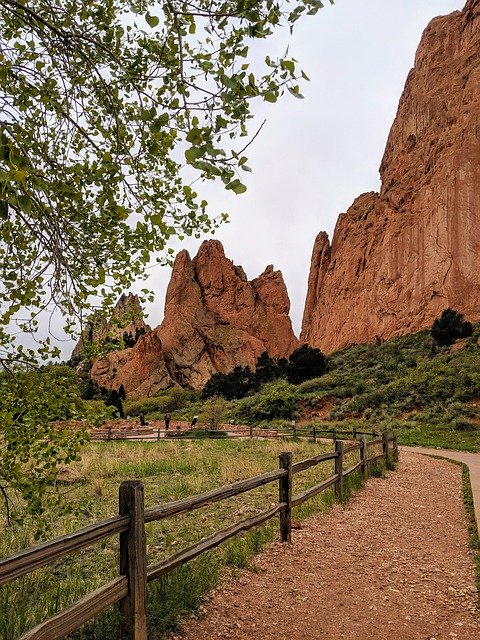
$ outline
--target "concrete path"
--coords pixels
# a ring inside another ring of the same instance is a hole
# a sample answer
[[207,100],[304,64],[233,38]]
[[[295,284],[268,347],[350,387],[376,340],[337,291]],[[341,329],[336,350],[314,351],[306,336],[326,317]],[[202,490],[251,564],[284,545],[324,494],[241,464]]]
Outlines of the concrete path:
[[409,451],[420,454],[439,457],[453,460],[461,462],[468,466],[473,496],[473,500],[476,523],[478,532],[480,533],[480,453],[474,453],[431,448],[400,446],[401,450]]

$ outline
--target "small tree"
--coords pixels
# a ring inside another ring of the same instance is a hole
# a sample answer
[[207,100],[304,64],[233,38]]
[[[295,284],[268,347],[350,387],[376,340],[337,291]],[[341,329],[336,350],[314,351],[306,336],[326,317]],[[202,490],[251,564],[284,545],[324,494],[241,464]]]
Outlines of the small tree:
[[444,346],[450,346],[456,339],[469,337],[472,333],[473,329],[472,323],[465,320],[463,314],[449,308],[442,312],[441,316],[434,321],[431,328],[431,335],[437,344]]
[[[124,409],[123,407],[122,394],[120,390],[113,390],[105,390],[105,394],[104,401],[106,407],[114,407],[118,413],[119,417],[124,420],[125,416]],[[123,384],[122,386],[120,389],[123,389]],[[123,394],[125,393],[123,390]]]
[[230,403],[225,398],[218,396],[212,396],[204,403],[202,412],[200,417],[202,422],[209,423],[212,429],[217,429],[218,425],[225,419],[230,407]]
[[325,372],[326,366],[326,360],[324,354],[318,349],[305,344],[295,350],[290,356],[288,364],[286,368],[286,376],[288,381],[293,384],[299,384],[308,379],[321,376]]
[[205,385],[202,391],[202,398],[208,398],[214,396],[222,396],[228,400],[245,397],[248,393],[256,388],[257,384],[257,380],[253,371],[247,366],[237,366],[230,373],[226,374],[218,372],[212,375]]
[[279,376],[279,369],[277,363],[274,359],[270,357],[267,351],[264,351],[257,359],[255,372],[256,378],[259,384],[270,382]]

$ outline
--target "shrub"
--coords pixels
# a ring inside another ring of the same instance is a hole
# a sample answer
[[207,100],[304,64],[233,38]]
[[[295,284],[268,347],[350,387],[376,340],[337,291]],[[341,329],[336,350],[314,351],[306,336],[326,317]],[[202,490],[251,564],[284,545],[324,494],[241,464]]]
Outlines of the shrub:
[[465,432],[477,431],[477,426],[473,423],[461,420],[456,420],[453,424],[454,428],[458,431]]
[[291,353],[286,369],[286,377],[289,382],[295,384],[299,384],[309,379],[323,375],[326,369],[326,360],[324,355],[318,348],[314,348],[304,344]]
[[431,330],[431,335],[437,344],[444,346],[450,346],[456,339],[470,337],[473,331],[473,325],[469,322],[465,320],[463,314],[449,308],[442,312],[441,316],[434,321]]
[[152,397],[148,397],[137,400],[125,402],[124,409],[127,416],[140,416],[140,414],[148,415],[154,412],[158,412],[163,413],[167,411],[171,411],[171,406],[172,400],[170,396],[156,396]]
[[247,422],[253,422],[280,418],[291,419],[297,416],[299,398],[296,388],[285,381],[281,380],[264,386],[262,392],[238,402],[235,412],[236,417]]

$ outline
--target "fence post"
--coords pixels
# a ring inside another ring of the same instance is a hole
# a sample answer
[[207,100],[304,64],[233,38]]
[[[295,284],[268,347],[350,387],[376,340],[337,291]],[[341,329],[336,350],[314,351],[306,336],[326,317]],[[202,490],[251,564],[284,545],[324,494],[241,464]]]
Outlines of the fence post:
[[313,431],[313,440],[315,444],[316,442],[316,430],[314,426]]
[[279,501],[282,503],[286,503],[286,505],[280,512],[280,534],[282,543],[291,542],[291,512],[292,490],[292,452],[282,452],[279,457],[279,468],[287,469],[287,475],[279,479]]
[[112,426],[110,425],[109,424],[107,436],[107,441],[110,441],[112,436]]
[[253,438],[253,425],[250,425],[250,438]]
[[353,439],[356,439],[357,437],[357,430],[355,427],[353,430]]
[[388,438],[388,434],[385,430],[382,433],[382,447],[383,453],[385,460],[385,465],[388,469],[389,459],[389,455]]
[[335,429],[332,429],[331,431],[334,444],[336,444],[337,440],[337,434]]
[[393,436],[393,451],[394,461],[397,462],[398,462],[398,444],[396,432]]
[[335,440],[335,449],[337,456],[335,459],[335,474],[338,474],[338,478],[335,484],[335,495],[337,500],[341,501],[343,497],[343,468],[344,446],[344,442],[341,440]]
[[367,480],[368,476],[368,468],[367,463],[368,457],[367,442],[367,438],[364,434],[361,439],[361,443],[360,456],[362,464],[361,469],[362,467],[362,472],[364,480]]
[[146,613],[146,546],[144,512],[144,487],[140,481],[125,481],[120,484],[119,495],[119,515],[130,515],[130,525],[128,530],[120,534],[120,575],[125,575],[128,580],[128,595],[120,601],[120,609],[125,618],[125,627],[122,631],[121,638],[131,638],[131,640],[147,640]]
[[157,435],[157,441],[160,441],[160,428],[158,428]]

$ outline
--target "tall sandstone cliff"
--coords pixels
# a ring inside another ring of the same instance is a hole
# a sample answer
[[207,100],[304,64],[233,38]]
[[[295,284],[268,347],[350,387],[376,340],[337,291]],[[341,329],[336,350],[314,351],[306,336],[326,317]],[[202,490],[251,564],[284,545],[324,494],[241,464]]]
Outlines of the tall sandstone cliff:
[[298,345],[289,316],[290,303],[282,275],[270,266],[256,279],[249,282],[243,270],[226,258],[220,241],[210,240],[202,244],[196,257],[191,259],[187,251],[181,251],[176,258],[166,296],[164,320],[161,325],[146,335],[141,337],[133,348],[114,352],[94,364],[91,375],[98,383],[109,388],[119,388],[122,383],[129,398],[150,395],[175,383],[199,389],[216,371],[227,372],[239,365],[254,367],[258,356],[265,350],[273,357],[287,357]]
[[331,245],[325,232],[318,234],[314,246],[300,341],[329,352],[353,343],[370,342],[378,336],[386,339],[429,327],[444,308],[453,307],[471,320],[480,318],[480,0],[469,0],[462,11],[434,19],[425,30],[403,92],[380,167],[381,192],[362,194],[338,220]]

